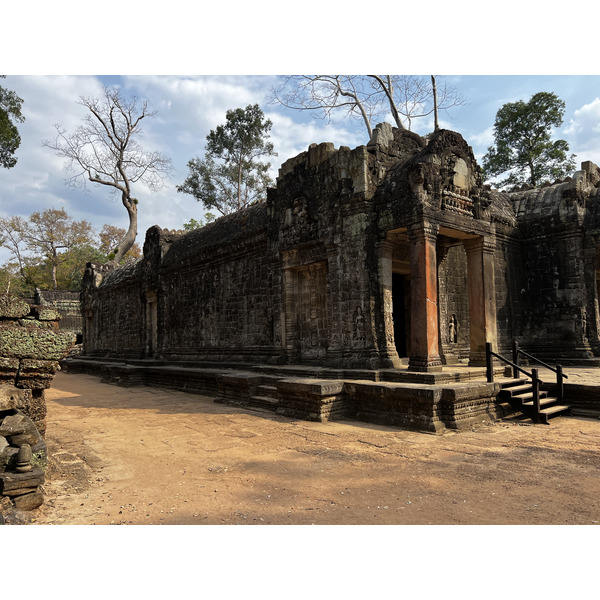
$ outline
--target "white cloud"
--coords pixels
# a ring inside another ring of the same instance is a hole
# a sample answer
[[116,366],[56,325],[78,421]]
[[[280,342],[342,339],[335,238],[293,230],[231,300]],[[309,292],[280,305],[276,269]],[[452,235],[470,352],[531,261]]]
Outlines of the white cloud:
[[577,162],[591,160],[597,164],[600,164],[600,98],[596,97],[593,101],[574,111],[573,116],[570,120],[568,125],[563,129],[562,133],[569,143],[570,151],[577,154]]

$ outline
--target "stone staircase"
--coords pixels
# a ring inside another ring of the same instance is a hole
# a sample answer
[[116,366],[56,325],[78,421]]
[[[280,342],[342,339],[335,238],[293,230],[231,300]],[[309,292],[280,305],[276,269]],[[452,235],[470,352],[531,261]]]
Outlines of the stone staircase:
[[250,397],[248,405],[252,407],[274,411],[279,407],[279,398],[276,385],[275,385],[277,378],[273,377],[265,376],[261,378],[261,384],[257,386],[254,393]]
[[560,402],[558,398],[553,396],[549,396],[548,392],[539,390],[539,399],[540,408],[539,413],[536,411],[534,403],[534,395],[532,381],[525,378],[517,378],[502,383],[502,388],[499,394],[499,400],[507,402],[515,409],[521,412],[526,416],[530,418],[536,423],[540,423],[547,424],[550,418],[562,414],[566,414],[570,412],[570,406]]

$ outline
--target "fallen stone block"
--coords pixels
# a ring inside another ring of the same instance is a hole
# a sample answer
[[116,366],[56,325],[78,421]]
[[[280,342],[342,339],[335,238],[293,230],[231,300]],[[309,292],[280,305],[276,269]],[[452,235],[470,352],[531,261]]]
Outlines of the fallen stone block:
[[13,409],[22,408],[26,406],[29,399],[29,394],[24,390],[13,387],[12,385],[8,386],[0,385],[0,411],[5,411]]
[[34,467],[31,471],[24,473],[12,473],[8,472],[0,473],[0,490],[4,495],[8,495],[8,492],[25,488],[29,488],[36,487],[43,484],[45,480],[44,471],[39,467]]
[[34,510],[42,505],[44,500],[44,496],[40,488],[37,488],[36,491],[15,497],[12,499],[16,510],[29,511]]

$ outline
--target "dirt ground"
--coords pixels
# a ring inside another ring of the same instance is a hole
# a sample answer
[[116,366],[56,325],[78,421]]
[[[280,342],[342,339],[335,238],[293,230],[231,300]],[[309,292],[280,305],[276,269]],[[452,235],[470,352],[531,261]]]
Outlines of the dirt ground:
[[59,373],[47,394],[48,414],[46,439],[50,457],[43,506],[27,515],[32,524],[323,524],[413,524],[576,524],[591,525],[600,523],[600,419],[557,417],[548,425],[535,426],[526,421],[484,422],[466,431],[437,435],[348,421],[314,423],[281,417],[266,411],[244,409],[215,403],[212,398],[149,387],[123,388],[103,383],[94,376]]

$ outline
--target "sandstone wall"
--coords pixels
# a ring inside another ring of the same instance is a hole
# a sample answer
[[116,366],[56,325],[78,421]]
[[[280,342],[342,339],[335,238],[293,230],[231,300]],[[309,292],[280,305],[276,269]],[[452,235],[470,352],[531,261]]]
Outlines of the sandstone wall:
[[512,193],[511,197],[519,222],[519,233],[523,243],[523,261],[527,276],[522,295],[522,329],[517,339],[524,348],[535,355],[557,357],[573,357],[588,358],[600,354],[597,274],[599,267],[598,255],[600,247],[600,168],[587,161],[572,179],[547,187]]
[[[505,356],[516,338],[524,349],[585,355],[599,354],[597,293],[599,219],[597,167],[588,165],[580,177],[549,189],[507,195],[485,187],[471,148],[458,133],[441,130],[425,138],[384,125],[378,126],[369,144],[353,149],[317,144],[281,165],[276,188],[269,190],[267,200],[189,233],[150,228],[146,235],[143,258],[120,268],[90,265],[84,279],[83,305],[85,354],[96,357],[225,363],[253,362],[321,365],[334,368],[380,369],[401,366],[401,356],[415,358],[411,367],[428,369],[467,358],[475,366],[485,358],[485,341],[491,340]],[[423,283],[437,282],[435,303]],[[440,331],[431,332],[436,310]],[[427,248],[422,257],[415,248]],[[426,305],[428,313],[416,315]]]

